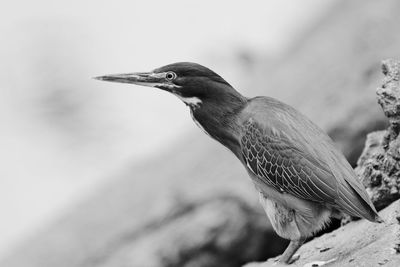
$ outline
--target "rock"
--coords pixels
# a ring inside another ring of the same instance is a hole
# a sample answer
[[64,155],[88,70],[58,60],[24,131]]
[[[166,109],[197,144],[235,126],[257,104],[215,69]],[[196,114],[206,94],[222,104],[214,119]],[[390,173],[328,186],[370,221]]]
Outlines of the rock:
[[400,138],[399,134],[400,128],[400,88],[399,84],[400,72],[400,62],[395,60],[385,60],[382,65],[382,69],[385,76],[381,87],[377,89],[378,102],[381,106],[390,123],[390,125],[387,130],[370,133],[367,138],[364,150],[358,161],[356,171],[359,176],[362,177],[362,181],[368,192],[375,206],[379,210],[385,207],[395,200],[400,199]]
[[[397,251],[400,243],[400,225],[397,218],[400,214],[400,200],[398,200],[380,212],[380,216],[384,219],[384,223],[374,223],[364,220],[354,221],[341,228],[317,238],[303,245],[298,252],[300,259],[290,266],[324,266],[320,263],[329,263],[329,267],[340,267],[344,266],[348,267],[355,266],[378,266],[382,265],[389,267],[395,267],[400,266],[400,255]],[[246,264],[245,267],[276,267],[280,265],[273,265],[273,259],[267,262]],[[321,265],[311,265],[319,262]],[[331,248],[325,251],[324,248]]]
[[396,60],[392,59],[388,59],[383,62],[382,66],[382,70],[385,77],[383,82],[382,87],[377,89],[378,101],[382,108],[386,116],[389,120],[392,128],[400,124],[400,89],[399,85],[400,69],[400,62]]

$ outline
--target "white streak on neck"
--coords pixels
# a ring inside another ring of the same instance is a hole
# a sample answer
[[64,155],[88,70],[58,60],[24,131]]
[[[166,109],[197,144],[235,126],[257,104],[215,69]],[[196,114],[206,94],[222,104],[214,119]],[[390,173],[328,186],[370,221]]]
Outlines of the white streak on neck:
[[202,103],[202,101],[197,97],[185,97],[178,95],[180,94],[175,94],[178,98],[182,100],[185,104],[189,106],[189,107],[194,109],[199,108]]
[[184,97],[178,94],[179,93],[174,93],[174,95],[175,95],[185,103],[190,109],[190,113],[193,120],[198,127],[205,133],[210,136],[211,136],[202,126],[196,119],[193,113],[194,110],[201,107],[202,101],[197,97]]

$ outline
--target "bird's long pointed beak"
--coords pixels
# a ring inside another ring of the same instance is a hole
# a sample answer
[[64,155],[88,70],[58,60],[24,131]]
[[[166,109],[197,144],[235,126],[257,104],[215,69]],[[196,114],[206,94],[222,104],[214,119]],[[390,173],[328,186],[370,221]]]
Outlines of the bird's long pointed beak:
[[163,77],[154,73],[150,72],[138,72],[134,73],[118,74],[113,74],[95,77],[93,78],[95,79],[103,81],[115,82],[122,83],[127,83],[148,86],[152,86],[152,87],[163,82],[164,82]]

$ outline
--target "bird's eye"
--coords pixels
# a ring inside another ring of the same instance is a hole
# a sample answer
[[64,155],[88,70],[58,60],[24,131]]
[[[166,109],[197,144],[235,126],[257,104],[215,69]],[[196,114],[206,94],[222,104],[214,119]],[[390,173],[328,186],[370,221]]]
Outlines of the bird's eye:
[[166,79],[170,81],[174,80],[177,76],[174,72],[167,72],[165,78],[166,76]]

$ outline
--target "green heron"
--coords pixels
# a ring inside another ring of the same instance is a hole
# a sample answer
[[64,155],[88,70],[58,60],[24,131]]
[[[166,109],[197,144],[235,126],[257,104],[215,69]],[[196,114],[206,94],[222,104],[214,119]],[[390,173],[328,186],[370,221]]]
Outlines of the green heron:
[[273,98],[260,96],[252,98],[244,97],[220,76],[208,68],[194,63],[182,62],[164,66],[149,72],[108,75],[95,78],[104,81],[127,83],[153,87],[170,92],[179,98],[187,105],[196,124],[209,135],[233,152],[245,167],[259,194],[261,203],[275,230],[280,236],[291,241],[289,245],[279,259],[279,262],[289,264],[296,260],[298,256],[292,257],[306,239],[322,229],[329,222],[331,217],[340,217],[343,213],[377,222],[381,220],[365,189],[358,180],[355,173],[343,155],[334,145],[331,139],[316,125],[294,108]]

